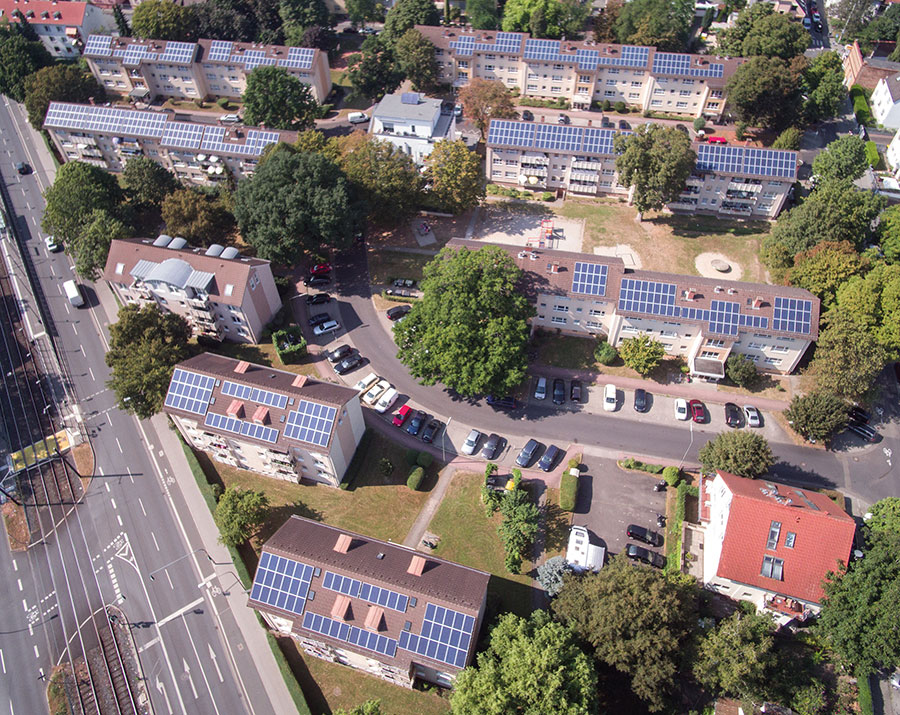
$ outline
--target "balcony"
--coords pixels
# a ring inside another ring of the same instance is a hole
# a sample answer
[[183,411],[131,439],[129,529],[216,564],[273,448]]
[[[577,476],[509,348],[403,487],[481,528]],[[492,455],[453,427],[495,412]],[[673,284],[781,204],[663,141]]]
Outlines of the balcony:
[[687,186],[697,187],[701,187],[704,183],[703,177],[692,175],[687,178],[686,183]]
[[520,168],[520,173],[527,176],[541,177],[545,179],[547,177],[548,171],[546,167],[542,166],[537,166],[522,164]]
[[544,167],[549,166],[549,157],[542,155],[524,155],[519,162],[523,165],[543,166]]
[[732,190],[754,193],[761,191],[762,185],[760,180],[748,179],[746,180],[738,181],[734,180],[730,181],[727,187],[729,191]]
[[749,204],[745,204],[728,201],[723,201],[720,208],[719,212],[724,214],[733,215],[749,215],[752,211],[752,206]]
[[729,188],[726,192],[726,199],[739,199],[755,201],[757,197],[755,193],[751,192],[736,190]]
[[697,186],[688,185],[682,190],[681,195],[700,195],[700,188]]
[[678,208],[691,209],[695,208],[698,203],[698,198],[680,197],[676,200],[668,205],[672,208]]
[[574,194],[595,196],[597,194],[598,188],[596,184],[591,184],[576,182],[570,182],[569,188],[569,192]]
[[211,308],[211,304],[208,296],[201,297],[197,296],[189,299],[188,302],[191,308],[198,311],[207,311]]
[[598,172],[602,170],[602,163],[597,161],[581,160],[574,160],[572,164],[572,170],[585,170]]

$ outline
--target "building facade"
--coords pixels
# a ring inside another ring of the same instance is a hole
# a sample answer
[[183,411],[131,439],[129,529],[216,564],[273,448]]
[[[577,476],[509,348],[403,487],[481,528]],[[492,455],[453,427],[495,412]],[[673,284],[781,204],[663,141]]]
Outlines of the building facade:
[[859,43],[855,40],[843,57],[844,84],[848,89],[854,85],[859,85],[874,92],[879,80],[888,78],[900,73],[900,63],[891,61],[881,57],[863,57]]
[[420,681],[450,688],[457,673],[472,663],[485,610],[490,574],[437,558],[394,543],[385,542],[293,515],[264,545],[247,605],[257,610],[275,632],[292,637],[307,655],[347,665],[406,688]]
[[141,99],[158,97],[182,99],[225,98],[240,98],[246,88],[247,75],[258,66],[278,66],[309,86],[316,101],[322,104],[332,87],[327,54],[318,49],[280,46],[202,39],[195,43],[120,37],[95,33],[88,39],[83,55],[98,83],[108,91]]
[[[606,195],[630,197],[629,189],[619,184],[613,147],[614,129],[551,124],[508,120],[491,120],[488,132],[485,168],[488,180],[495,183],[516,185],[536,190],[549,190],[561,195],[595,196]],[[668,205],[672,211],[767,219],[776,217],[787,201],[790,190],[796,180],[799,160],[797,152],[694,142],[693,149],[697,155],[695,168],[678,200]]]
[[900,131],[898,131],[890,143],[885,153],[885,158],[888,165],[895,177],[900,177]]
[[854,520],[828,497],[815,491],[788,486],[763,479],[750,480],[717,470],[715,477],[702,476],[700,491],[700,516],[703,538],[703,582],[706,587],[735,599],[752,601],[759,611],[768,611],[780,623],[803,621],[820,610],[823,593],[822,582],[829,571],[835,571],[849,562],[856,528]]
[[51,102],[43,125],[65,161],[78,160],[115,172],[121,172],[130,157],[147,156],[176,174],[180,180],[201,185],[208,185],[231,178],[238,180],[253,175],[259,158],[267,145],[281,141],[292,143],[298,138],[296,132],[240,127],[232,127],[175,121],[173,113]]
[[566,99],[573,108],[587,109],[606,100],[612,103],[621,102],[632,108],[675,115],[716,118],[722,115],[726,103],[725,85],[744,59],[661,52],[654,48],[578,41],[534,39],[527,34],[416,25],[417,29],[435,45],[440,82],[460,87],[477,78],[499,81],[510,89],[517,88],[523,97],[552,100]]
[[268,260],[241,257],[236,249],[214,244],[206,250],[189,246],[183,238],[162,235],[155,240],[137,238],[112,241],[103,277],[123,304],[153,305],[163,311],[180,315],[188,321],[196,335],[235,342],[258,343],[266,326],[282,306]]
[[164,409],[191,447],[205,452],[216,461],[278,479],[295,482],[305,479],[337,488],[343,478],[365,429],[358,392],[338,384],[315,381],[307,377],[210,353],[203,353],[176,365],[164,403]]
[[900,129],[900,73],[888,77],[879,79],[870,99],[872,113],[877,123],[889,129],[895,130]]
[[420,166],[433,149],[435,142],[446,139],[451,140],[456,139],[455,118],[451,107],[443,107],[444,103],[439,99],[428,98],[417,92],[386,94],[373,110],[370,126],[370,132],[374,137],[390,143],[409,156]]
[[662,343],[669,355],[684,357],[694,376],[714,380],[723,378],[725,363],[730,354],[745,354],[762,372],[787,373],[792,371],[818,335],[819,300],[809,292],[796,288],[627,269],[619,258],[548,249],[553,237],[544,239],[545,246],[526,247],[494,244],[454,238],[447,245],[459,249],[477,250],[487,245],[503,248],[524,273],[523,287],[538,312],[531,321],[532,329],[555,330],[575,336],[603,336],[615,347],[625,339],[645,335]]
[[112,18],[104,15],[100,8],[88,2],[79,2],[63,0],[0,0],[0,21],[19,22],[21,14],[36,33],[47,50],[56,58],[75,59],[79,56],[89,36],[94,33],[107,32],[115,26]]

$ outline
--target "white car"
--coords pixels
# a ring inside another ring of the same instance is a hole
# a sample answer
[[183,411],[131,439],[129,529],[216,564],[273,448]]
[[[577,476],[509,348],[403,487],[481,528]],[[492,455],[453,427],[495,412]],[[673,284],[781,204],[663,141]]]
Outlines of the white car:
[[313,328],[313,332],[315,336],[320,336],[326,333],[332,332],[340,328],[340,325],[338,321],[332,319],[325,322]]
[[45,238],[45,244],[48,251],[52,253],[62,250],[63,246],[55,240],[54,236],[50,235]]
[[547,393],[547,377],[539,377],[537,381],[536,386],[534,392],[534,398],[540,400],[545,400]]
[[399,391],[392,387],[385,391],[380,398],[375,406],[375,411],[379,413],[383,413],[390,409],[390,408],[396,400]]
[[354,387],[359,392],[367,391],[372,385],[376,383],[379,379],[376,373],[371,372],[358,381]]
[[354,124],[364,123],[369,121],[369,117],[365,113],[361,112],[350,112],[347,117],[349,123]]
[[607,384],[604,389],[604,394],[603,409],[610,412],[615,411],[617,403],[617,391],[615,385],[611,384]]
[[391,389],[391,385],[387,380],[381,379],[364,394],[362,398],[363,402],[368,405],[374,405],[377,401],[387,390]]
[[224,114],[219,117],[218,121],[224,124],[237,124],[241,122],[240,115],[232,113],[233,114]]
[[466,455],[473,455],[477,449],[478,444],[482,436],[481,432],[475,429],[472,429],[461,447],[461,452]]
[[744,405],[743,410],[748,427],[761,427],[761,415],[756,407],[749,405]]
[[684,421],[689,419],[689,413],[687,401],[683,398],[676,398],[674,407],[676,419]]

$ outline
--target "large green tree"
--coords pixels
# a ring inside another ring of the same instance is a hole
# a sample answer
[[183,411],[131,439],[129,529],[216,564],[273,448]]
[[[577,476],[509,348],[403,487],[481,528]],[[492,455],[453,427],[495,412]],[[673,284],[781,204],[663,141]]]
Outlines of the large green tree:
[[102,169],[82,162],[74,161],[63,164],[58,170],[53,184],[45,191],[44,196],[46,204],[42,221],[42,226],[45,231],[68,243],[78,236],[90,220],[91,213],[98,208],[114,216],[124,195],[115,177]]
[[383,17],[383,10],[379,10],[380,3],[375,0],[346,0],[346,6],[349,18],[352,22],[363,24],[370,21],[375,21]]
[[496,0],[466,0],[465,8],[466,18],[473,29],[482,30],[493,30],[498,28],[498,13]]
[[398,68],[411,82],[414,90],[423,91],[432,89],[436,86],[438,78],[438,67],[435,57],[435,46],[417,30],[412,28],[398,39],[394,47],[394,54]]
[[399,85],[403,78],[403,74],[398,67],[392,49],[378,36],[373,35],[366,38],[361,47],[361,52],[350,55],[347,59],[348,68],[346,75],[356,95],[369,98],[378,99],[387,93],[393,92]]
[[508,119],[517,117],[516,107],[512,96],[502,82],[480,78],[473,78],[468,84],[461,89],[458,96],[464,110],[465,116],[471,119],[480,132],[483,141],[491,119]]
[[883,212],[879,221],[879,238],[885,261],[892,264],[900,263],[900,206],[892,206]]
[[892,535],[900,538],[900,497],[888,497],[880,500],[867,510],[866,519],[866,527],[869,533],[879,534],[883,533]]
[[643,335],[632,338],[628,338],[622,341],[618,348],[619,354],[626,366],[633,369],[643,376],[647,375],[660,364],[665,354],[665,348],[663,344],[647,335]]
[[207,0],[204,2],[193,5],[197,26],[198,37],[213,39],[248,42],[255,41],[259,30],[259,23],[253,8],[247,0]]
[[757,56],[739,66],[726,85],[729,106],[733,109],[738,119],[752,125],[774,130],[780,130],[792,124],[797,116],[797,111],[801,104],[801,75],[786,61],[778,57],[767,57]]
[[50,102],[54,101],[63,102],[86,103],[92,99],[100,99],[104,97],[104,92],[91,73],[74,64],[55,64],[41,69],[25,77],[24,83],[25,91],[25,104],[30,124],[36,129],[41,130]]
[[422,179],[417,167],[410,157],[388,142],[381,141],[367,137],[366,141],[340,159],[340,165],[348,178],[366,200],[372,217],[384,221],[401,219],[413,211],[421,197]]
[[214,518],[220,532],[220,541],[228,546],[235,547],[245,543],[254,536],[265,521],[268,513],[269,502],[265,492],[241,489],[237,487],[229,487],[221,494],[215,509]]
[[653,711],[661,710],[665,705],[677,677],[684,644],[695,623],[696,585],[679,577],[669,577],[654,569],[633,566],[623,555],[618,555],[598,573],[581,577],[565,576],[563,587],[552,604],[552,610],[563,622],[571,626],[578,637],[592,645],[597,659],[630,676],[632,689]]
[[329,13],[325,0],[280,0],[278,6],[279,14],[285,25],[294,25],[305,28],[313,26],[329,26]]
[[829,392],[819,390],[803,395],[799,395],[794,397],[784,415],[796,432],[807,439],[824,443],[847,424],[847,406],[843,399]]
[[583,30],[590,11],[590,5],[573,0],[507,0],[504,6],[502,24],[503,31],[512,32],[529,32],[535,37],[556,39],[564,35],[568,37],[578,36]]
[[837,304],[840,309],[847,312],[864,324],[884,350],[886,359],[891,360],[900,360],[900,265],[887,265],[878,262],[865,276],[853,276],[837,289]]
[[847,90],[843,83],[844,74],[842,60],[836,51],[828,51],[817,55],[803,72],[803,82],[804,94],[807,98],[805,108],[807,116],[812,122],[837,117],[847,96]]
[[758,378],[758,372],[754,361],[750,359],[747,355],[740,353],[732,353],[726,360],[725,372],[728,379],[738,386],[746,388],[753,384]]
[[620,184],[634,188],[633,201],[640,218],[647,210],[663,208],[668,202],[672,201],[683,191],[686,180],[694,168],[696,157],[687,134],[671,127],[648,123],[640,125],[631,135],[617,134],[614,139],[614,148],[618,155],[616,162]]
[[25,101],[25,78],[42,68],[52,64],[53,58],[40,41],[28,41],[20,32],[14,28],[0,26],[0,93],[8,96],[18,102]]
[[184,237],[192,242],[207,246],[216,243],[224,243],[227,236],[234,227],[234,217],[224,204],[220,197],[192,188],[178,189],[166,196],[161,205],[161,216],[170,234]]
[[852,181],[862,176],[869,165],[866,155],[865,141],[854,135],[841,137],[831,142],[826,149],[815,156],[811,170],[822,179],[848,180]]
[[546,611],[537,610],[526,619],[510,612],[502,615],[492,630],[488,648],[477,655],[477,665],[467,668],[457,676],[451,698],[451,712],[457,715],[507,715],[511,713],[586,715],[597,712],[597,679],[591,659],[581,650],[569,628],[553,620]]
[[823,321],[826,327],[820,332],[814,357],[809,369],[819,388],[852,401],[860,400],[869,393],[886,360],[885,352],[872,333],[862,321],[846,309],[837,308],[828,312]]
[[175,175],[157,162],[145,156],[139,156],[128,159],[122,173],[122,184],[128,197],[134,202],[140,205],[158,208],[162,205],[164,199],[179,188],[180,184]]
[[693,3],[689,0],[631,0],[622,7],[615,22],[615,32],[619,43],[656,46],[660,50],[681,52],[685,51],[694,12]]
[[503,249],[486,247],[477,251],[445,249],[424,268],[423,298],[414,304],[408,317],[394,327],[399,358],[424,385],[439,382],[463,396],[508,394],[525,378],[527,367],[528,320],[535,311],[521,290],[521,271]]
[[197,38],[197,24],[194,11],[192,6],[184,7],[170,0],[144,0],[134,10],[132,18],[132,30],[135,37],[149,39],[183,41],[188,41]]
[[260,257],[280,263],[292,264],[298,261],[304,251],[320,251],[348,246],[361,227],[366,210],[365,203],[336,164],[320,154],[283,152],[275,152],[255,173],[253,177],[240,183],[235,194],[234,213],[244,239],[254,247]]
[[837,243],[825,241],[808,250],[797,254],[794,259],[794,265],[787,276],[792,285],[808,290],[821,299],[826,308],[834,303],[837,290],[846,281],[860,272],[861,264],[860,256],[852,245],[846,241]]
[[810,44],[810,35],[800,23],[787,15],[774,12],[774,6],[767,3],[758,3],[742,10],[739,14],[734,26],[719,35],[719,47],[722,52],[731,56],[750,57],[756,56],[777,57],[787,60],[803,53]]
[[163,312],[154,306],[126,305],[119,310],[118,321],[110,326],[109,350],[106,355],[106,362],[112,371],[108,386],[116,395],[119,408],[133,413],[143,420],[149,418],[161,410],[175,364],[189,357],[188,341],[191,336],[191,328],[185,319],[175,313]]
[[744,431],[729,431],[718,435],[699,450],[698,457],[705,471],[710,472],[720,470],[751,479],[756,478],[766,473],[774,465],[775,460],[767,441],[756,433]]
[[105,266],[111,241],[127,237],[128,231],[125,225],[106,211],[102,209],[95,209],[88,217],[83,229],[74,239],[67,242],[65,246],[66,250],[75,260],[75,271],[82,278],[93,281],[100,276]]
[[430,25],[435,26],[440,23],[440,14],[432,0],[398,0],[388,12],[385,19],[384,28],[380,36],[383,41],[391,45],[416,25]]
[[309,85],[305,84],[282,68],[274,66],[261,66],[254,69],[247,77],[246,88],[242,97],[244,104],[244,120],[250,125],[262,125],[278,129],[301,129],[312,128],[319,109],[314,99]]
[[469,149],[463,140],[442,140],[435,144],[432,152],[426,159],[426,177],[430,184],[430,192],[436,204],[443,209],[455,213],[460,213],[477,206],[485,196],[485,184],[480,160],[477,154]]

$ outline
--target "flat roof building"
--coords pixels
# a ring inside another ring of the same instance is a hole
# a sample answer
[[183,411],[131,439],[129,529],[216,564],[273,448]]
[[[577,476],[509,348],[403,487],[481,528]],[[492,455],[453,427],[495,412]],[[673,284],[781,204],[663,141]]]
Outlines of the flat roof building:
[[100,8],[91,3],[61,0],[0,0],[0,22],[6,21],[12,23],[20,22],[19,13],[24,17],[48,51],[56,58],[74,59],[78,57],[88,38],[93,33],[109,31],[114,25],[112,18],[104,15]]
[[409,156],[420,166],[433,149],[435,142],[446,139],[451,140],[456,139],[455,118],[451,107],[445,107],[441,99],[429,98],[418,92],[386,94],[373,110],[370,131],[374,137],[389,142]]

